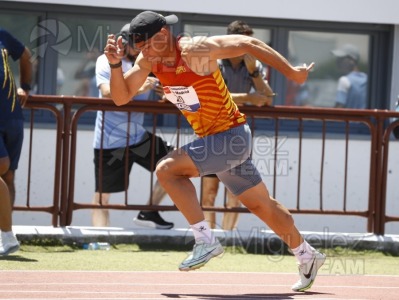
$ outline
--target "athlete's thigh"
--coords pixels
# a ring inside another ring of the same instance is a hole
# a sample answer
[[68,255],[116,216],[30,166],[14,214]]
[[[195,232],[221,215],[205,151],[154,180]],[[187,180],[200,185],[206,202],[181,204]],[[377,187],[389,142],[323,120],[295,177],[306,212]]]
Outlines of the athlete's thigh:
[[237,196],[250,189],[258,185],[262,180],[262,179],[258,171],[252,162],[252,161],[249,157],[245,162],[225,172],[217,173],[218,178],[223,182],[228,189],[233,195]]
[[179,148],[179,149],[174,150],[169,153],[158,162],[157,168],[157,172],[167,172],[176,175],[191,177],[199,177],[199,172],[196,166],[188,154],[183,149]]

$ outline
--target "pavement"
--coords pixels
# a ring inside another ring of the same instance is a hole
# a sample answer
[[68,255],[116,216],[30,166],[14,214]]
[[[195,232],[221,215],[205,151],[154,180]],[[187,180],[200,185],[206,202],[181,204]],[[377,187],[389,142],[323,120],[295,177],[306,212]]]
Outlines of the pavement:
[[[64,227],[40,226],[13,226],[13,230],[19,241],[36,241],[44,240],[49,241],[53,240],[66,244],[81,246],[86,243],[95,242],[107,242],[111,244],[128,244],[132,243],[144,246],[152,245],[150,247],[190,249],[193,241],[193,236],[191,229],[183,228],[177,228],[165,230],[149,228],[145,228],[95,227],[70,226]],[[374,250],[383,251],[395,255],[399,255],[399,235],[388,235],[380,236],[369,233],[349,233],[327,232],[300,232],[303,236],[310,244],[316,248],[324,248],[337,247],[348,248],[356,250]],[[241,231],[237,230],[229,231],[218,229],[212,230],[224,246],[240,246],[251,252],[262,253],[280,253],[287,248],[282,242],[272,231],[261,229],[256,229],[249,231]]]

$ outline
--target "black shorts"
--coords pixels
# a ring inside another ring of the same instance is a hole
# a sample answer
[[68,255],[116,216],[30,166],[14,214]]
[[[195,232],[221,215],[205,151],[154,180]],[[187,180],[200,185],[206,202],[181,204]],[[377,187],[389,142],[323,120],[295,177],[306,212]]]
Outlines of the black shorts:
[[[111,149],[94,149],[95,179],[95,192],[112,193],[120,192],[127,189],[129,185],[129,175],[134,162],[149,171],[154,171],[157,163],[162,158],[169,152],[173,150],[173,147],[169,146],[165,141],[149,132],[144,135],[143,141],[138,144],[127,147]],[[153,163],[151,159],[153,155],[154,157]],[[100,188],[100,176],[102,179]],[[126,157],[128,157],[128,161],[126,161]],[[100,164],[102,168],[100,171]]]

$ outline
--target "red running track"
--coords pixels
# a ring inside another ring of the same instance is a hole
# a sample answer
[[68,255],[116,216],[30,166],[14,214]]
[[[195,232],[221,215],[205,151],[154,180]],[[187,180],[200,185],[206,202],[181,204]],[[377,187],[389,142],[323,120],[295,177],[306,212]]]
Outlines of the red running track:
[[319,275],[310,291],[305,293],[296,293],[291,291],[290,286],[298,280],[298,275],[293,273],[262,273],[204,272],[200,271],[190,272],[140,272],[52,271],[0,271],[0,299],[66,299],[70,300],[91,299],[105,299],[109,300],[132,299],[206,299],[210,300],[237,299],[385,299],[399,300],[399,276],[377,276],[359,275],[347,276]]

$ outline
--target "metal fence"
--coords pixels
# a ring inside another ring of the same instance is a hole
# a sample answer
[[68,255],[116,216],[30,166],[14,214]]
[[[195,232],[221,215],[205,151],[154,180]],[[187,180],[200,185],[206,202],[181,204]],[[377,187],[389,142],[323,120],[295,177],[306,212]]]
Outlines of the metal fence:
[[[258,163],[261,174],[271,179],[270,192],[274,197],[287,196],[294,200],[285,204],[291,212],[297,214],[307,214],[360,216],[367,219],[367,231],[377,234],[384,234],[386,223],[399,221],[399,213],[394,209],[387,210],[387,206],[396,208],[399,201],[399,193],[392,192],[396,187],[395,182],[389,176],[393,166],[389,158],[390,148],[396,142],[392,137],[392,130],[399,125],[399,121],[391,122],[392,118],[399,118],[399,113],[379,110],[353,110],[307,107],[265,107],[243,106],[239,109],[246,114],[254,136],[253,159]],[[160,117],[167,115],[169,120],[173,120],[174,127],[168,127],[175,137],[174,143],[176,147],[184,143],[183,137],[187,129],[180,113],[172,104],[149,101],[136,101],[122,107],[115,106],[111,100],[57,96],[37,96],[31,96],[26,108],[29,112],[29,138],[25,138],[28,150],[28,174],[26,174],[26,200],[23,205],[17,205],[13,209],[23,211],[38,211],[52,214],[52,226],[66,226],[71,224],[73,213],[79,209],[90,209],[99,207],[89,203],[80,201],[75,194],[75,177],[80,168],[86,167],[76,163],[79,152],[77,145],[77,138],[79,131],[79,122],[86,113],[99,110],[136,111],[146,113],[149,118],[150,130],[156,133],[162,128],[158,125]],[[41,199],[41,203],[48,203],[48,205],[35,205],[32,199],[31,185],[34,180],[34,170],[41,167],[35,165],[35,151],[40,151],[40,143],[35,143],[35,130],[44,124],[35,123],[35,116],[42,111],[49,111],[54,117],[54,122],[49,127],[54,133],[54,158],[54,169],[51,174],[40,174],[48,177],[46,189],[51,189],[50,199]],[[103,205],[104,208],[123,210],[142,210],[146,209],[177,210],[174,205],[153,206],[140,204],[125,191],[124,203]],[[248,212],[245,207],[227,208],[225,200],[222,206],[204,207],[204,210]],[[354,185],[359,186],[356,198],[351,195]],[[150,179],[150,187],[155,179],[152,173]],[[356,178],[361,178],[365,181],[359,183]],[[312,185],[311,193],[306,187]]]

